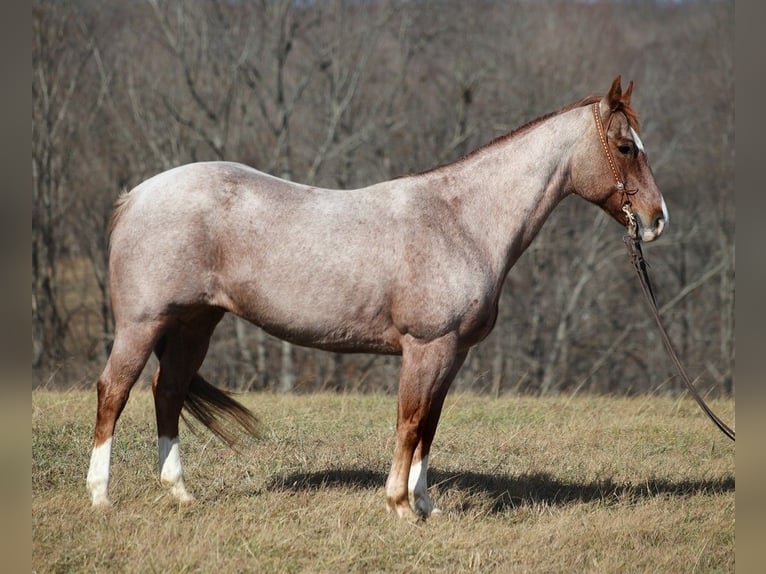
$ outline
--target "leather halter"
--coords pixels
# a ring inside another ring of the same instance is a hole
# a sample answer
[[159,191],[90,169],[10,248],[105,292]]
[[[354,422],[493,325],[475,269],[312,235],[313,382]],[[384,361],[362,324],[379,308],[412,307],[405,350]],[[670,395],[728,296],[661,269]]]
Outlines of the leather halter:
[[625,184],[623,180],[620,176],[616,168],[614,158],[608,146],[606,133],[600,114],[600,102],[595,102],[592,107],[594,117],[599,137],[607,158],[608,162],[616,183],[616,190],[622,192],[625,188]]
[[610,168],[615,181],[615,191],[622,194],[622,211],[625,213],[629,223],[635,224],[635,215],[632,210],[629,196],[633,195],[638,192],[638,188],[631,190],[627,189],[625,180],[620,177],[614,158],[609,148],[607,138],[607,134],[600,115],[600,102],[595,102],[592,106],[593,114],[598,134]]

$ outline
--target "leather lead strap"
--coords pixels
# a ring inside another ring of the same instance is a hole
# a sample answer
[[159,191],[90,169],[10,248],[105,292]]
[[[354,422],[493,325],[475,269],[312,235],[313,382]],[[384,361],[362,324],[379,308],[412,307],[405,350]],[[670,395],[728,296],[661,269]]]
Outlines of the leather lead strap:
[[637,274],[645,297],[648,303],[654,319],[660,331],[665,347],[687,388],[699,406],[720,430],[731,440],[735,442],[735,432],[722,421],[707,405],[694,386],[678,356],[660,317],[647,269],[647,264],[642,251],[637,222],[629,201],[626,196],[633,195],[637,190],[629,191],[625,188],[625,184],[619,174],[607,142],[607,135],[600,114],[599,102],[595,102],[592,107],[598,135],[614,178],[616,190],[623,194],[623,204],[622,209],[625,213],[627,224],[627,233],[623,238],[628,250],[632,263]]
[[660,317],[653,291],[649,278],[646,261],[641,248],[640,239],[630,235],[626,235],[622,238],[626,244],[632,263],[637,274],[645,297],[648,303],[654,319],[658,326],[666,349],[687,388],[699,406],[720,430],[731,440],[735,442],[735,431],[725,424],[707,405],[694,386],[678,356]]

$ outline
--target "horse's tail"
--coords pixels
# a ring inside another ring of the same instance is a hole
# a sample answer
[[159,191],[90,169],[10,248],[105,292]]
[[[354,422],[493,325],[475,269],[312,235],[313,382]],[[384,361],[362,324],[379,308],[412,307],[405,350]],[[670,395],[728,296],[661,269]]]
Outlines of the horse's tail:
[[[230,394],[215,387],[197,373],[193,377],[183,406],[190,414],[217,436],[230,446],[234,446],[238,438],[237,433],[223,422],[227,418],[238,425],[248,435],[256,437],[260,436],[260,422],[251,411],[232,398]],[[184,420],[188,421],[182,412]]]

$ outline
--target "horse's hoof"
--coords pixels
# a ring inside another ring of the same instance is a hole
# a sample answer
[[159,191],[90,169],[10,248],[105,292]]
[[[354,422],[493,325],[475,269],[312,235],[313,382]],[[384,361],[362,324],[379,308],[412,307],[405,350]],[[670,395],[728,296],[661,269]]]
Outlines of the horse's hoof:
[[413,510],[408,504],[406,507],[401,507],[397,508],[397,513],[399,518],[405,521],[412,523],[422,523],[426,521],[427,515]]
[[424,521],[426,517],[414,511],[408,502],[400,504],[387,504],[387,511],[392,514],[394,513],[399,519],[411,522],[419,522]]
[[417,514],[427,518],[434,514],[440,514],[441,510],[435,507],[435,506],[429,497],[423,497],[415,500],[414,509]]
[[94,498],[91,504],[91,508],[97,510],[108,510],[112,508],[112,505],[109,499],[105,497],[98,498]]
[[196,503],[197,501],[196,499],[193,495],[187,494],[184,496],[176,499],[177,503],[182,506],[190,506]]
[[174,494],[172,495],[175,502],[182,506],[190,506],[196,503],[197,501],[195,497],[187,492],[183,492],[185,493],[178,495]]
[[183,484],[175,484],[170,487],[169,493],[176,502],[181,505],[190,505],[196,502],[195,497],[188,492]]

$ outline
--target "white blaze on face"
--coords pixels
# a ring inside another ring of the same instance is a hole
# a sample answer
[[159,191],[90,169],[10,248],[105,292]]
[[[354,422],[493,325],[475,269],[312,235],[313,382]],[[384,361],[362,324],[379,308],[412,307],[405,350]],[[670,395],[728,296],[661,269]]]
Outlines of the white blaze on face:
[[100,445],[94,447],[91,456],[89,470],[87,476],[87,485],[93,506],[109,505],[107,492],[109,479],[110,462],[112,438],[110,437]]
[[643,142],[633,128],[631,127],[629,130],[634,143],[639,150],[645,153]]
[[[660,235],[669,221],[669,216],[666,204],[664,198],[661,197],[662,220],[658,222],[658,225],[656,229],[643,228],[642,233],[643,239],[648,242],[653,240]],[[629,132],[637,149],[642,152],[646,153],[643,143],[636,131],[630,126]]]

